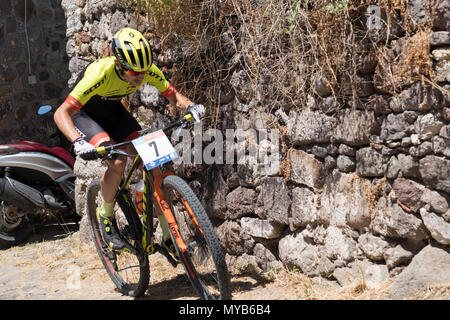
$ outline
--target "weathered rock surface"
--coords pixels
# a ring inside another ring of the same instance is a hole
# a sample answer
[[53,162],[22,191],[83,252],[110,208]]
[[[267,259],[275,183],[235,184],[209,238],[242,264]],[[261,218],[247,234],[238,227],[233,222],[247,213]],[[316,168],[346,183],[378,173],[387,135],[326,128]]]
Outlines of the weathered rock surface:
[[292,150],[290,153],[290,160],[291,172],[290,179],[295,182],[301,184],[305,185],[312,188],[319,188],[323,185],[324,175],[324,169],[322,163],[318,161],[310,155],[300,150]]
[[257,197],[256,191],[250,188],[238,187],[226,196],[227,216],[230,219],[236,219],[248,215],[254,214],[255,206],[256,201]]
[[450,160],[440,157],[429,155],[419,161],[419,170],[422,178],[425,183],[432,188],[450,193]]
[[299,113],[291,111],[289,115],[289,119],[287,125],[287,135],[294,145],[306,145],[316,143],[324,143],[329,142],[337,122],[335,118],[322,114],[306,110]]
[[322,223],[339,226],[349,225],[353,228],[361,230],[369,226],[371,219],[371,215],[374,207],[373,200],[373,196],[372,185],[370,181],[359,177],[354,174],[346,174],[335,171],[328,176],[325,185],[324,190],[320,198],[320,220]]
[[283,226],[275,222],[273,222],[256,218],[246,217],[241,218],[241,225],[244,231],[248,234],[253,237],[267,239],[273,239],[277,238],[281,236],[283,230]]
[[418,292],[429,286],[442,284],[450,282],[450,273],[447,271],[450,270],[450,252],[446,249],[436,246],[428,245],[417,254],[412,260],[408,267],[404,269],[402,273],[397,276],[390,290],[389,295],[391,299],[406,299],[411,298]]
[[374,112],[370,111],[366,111],[347,109],[341,111],[338,115],[338,121],[335,130],[333,130],[333,136],[336,141],[354,146],[358,146],[370,143],[370,136],[378,130],[379,126],[375,118]]
[[309,189],[297,187],[292,190],[292,199],[291,212],[290,225],[297,227],[306,226],[311,223],[312,225],[317,223],[320,215],[320,211],[319,198],[316,194]]
[[289,190],[283,182],[283,178],[279,177],[269,177],[264,180],[258,199],[258,203],[262,209],[258,211],[258,217],[286,225],[289,223],[289,209],[292,201],[289,194]]
[[431,212],[429,212],[424,208],[420,208],[420,214],[425,226],[430,232],[432,237],[438,242],[445,245],[450,245],[450,223],[446,222],[443,217],[437,215]]
[[393,202],[390,196],[387,196],[387,198],[381,197],[378,202],[378,210],[376,210],[375,216],[371,223],[371,229],[374,231],[387,237],[398,238],[404,238],[419,241],[426,237],[426,230],[422,220],[413,214],[405,212],[398,204]]

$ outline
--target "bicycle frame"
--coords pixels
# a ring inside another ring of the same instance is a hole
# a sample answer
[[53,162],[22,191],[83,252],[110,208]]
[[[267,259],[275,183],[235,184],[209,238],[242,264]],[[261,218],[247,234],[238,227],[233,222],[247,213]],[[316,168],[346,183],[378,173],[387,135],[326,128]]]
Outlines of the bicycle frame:
[[[155,252],[155,247],[152,241],[153,231],[153,210],[152,201],[148,201],[153,198],[158,205],[159,213],[156,215],[162,214],[168,223],[169,229],[180,250],[182,255],[189,249],[184,242],[178,230],[178,226],[174,216],[165,198],[161,185],[164,178],[170,175],[176,175],[171,171],[161,173],[158,166],[149,171],[144,168],[143,171],[144,189],[143,200],[143,222],[141,227],[137,213],[128,189],[131,183],[132,177],[142,162],[138,154],[134,160],[133,164],[126,177],[120,186],[115,198],[125,215],[129,223],[135,226],[136,230],[143,230],[137,234],[133,232],[136,239],[141,239],[142,247],[146,253],[150,255]],[[182,204],[186,209],[191,219],[197,226],[201,232],[201,230],[192,211],[187,202],[182,199]],[[121,146],[128,144],[122,143]]]
[[[162,180],[169,175],[176,175],[171,171],[161,173],[158,167],[149,171],[143,170],[144,185],[143,202],[143,214],[142,235],[137,239],[141,239],[141,244],[144,251],[150,255],[156,252],[155,244],[152,242],[153,228],[153,210],[152,203],[147,201],[152,195],[155,200],[160,211],[164,216],[169,226],[169,230],[172,234],[180,251],[180,259],[184,259],[184,264],[186,271],[190,273],[192,278],[196,276],[191,268],[192,264],[188,260],[187,254],[188,248],[181,236],[178,230],[178,225],[172,212],[165,198],[164,193],[161,187]],[[135,222],[135,218],[139,218],[134,205],[129,195],[128,188],[131,182],[131,178],[141,162],[140,156],[137,155],[131,168],[128,173],[127,177],[120,187],[116,196],[116,200],[125,199],[127,208],[122,208],[130,224]],[[181,198],[182,204],[186,209],[190,218],[196,225],[198,229],[203,234],[198,222],[189,205],[183,198]],[[127,248],[133,252],[134,248]],[[153,190],[153,194],[149,191]]]
[[[149,129],[140,132],[142,139],[123,142],[118,144],[96,148],[84,156],[86,160],[100,159],[105,160],[115,160],[117,156],[135,158],[115,194],[115,201],[120,207],[126,221],[119,214],[117,221],[125,248],[117,250],[100,240],[103,236],[102,231],[98,227],[98,193],[101,188],[100,178],[93,181],[88,187],[88,212],[93,233],[97,237],[96,248],[103,263],[111,278],[120,291],[128,295],[134,296],[143,295],[149,282],[149,262],[148,255],[159,252],[166,257],[173,267],[182,264],[191,283],[203,299],[213,299],[219,294],[221,299],[231,299],[230,281],[224,254],[211,222],[200,201],[188,183],[171,171],[160,170],[164,164],[175,158],[175,152],[169,148],[169,142],[159,133],[145,136]],[[138,209],[129,190],[137,169],[142,170],[143,184],[142,211]],[[154,213],[159,219],[164,235],[162,245],[153,241],[153,229]],[[167,126],[163,131],[178,127],[186,127],[185,122],[193,120],[189,114]],[[128,255],[124,255],[123,260],[119,251],[128,252],[135,256],[127,266]],[[120,272],[132,268],[132,279],[128,278],[127,271],[124,278]],[[163,145],[162,150],[168,153],[158,154],[156,146],[159,142]],[[132,143],[139,152],[135,154],[129,147],[127,151],[120,148],[126,146],[131,147]],[[155,144],[154,153],[149,153],[147,148]],[[166,242],[167,231],[172,241]],[[123,261],[126,265],[122,268]]]

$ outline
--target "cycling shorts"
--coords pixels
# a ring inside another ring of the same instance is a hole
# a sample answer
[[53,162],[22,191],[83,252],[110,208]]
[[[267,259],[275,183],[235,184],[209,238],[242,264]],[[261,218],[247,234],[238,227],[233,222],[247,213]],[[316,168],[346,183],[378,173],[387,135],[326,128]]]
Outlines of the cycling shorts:
[[138,131],[143,130],[139,124],[125,108],[120,101],[110,100],[104,100],[97,96],[93,96],[82,109],[72,116],[72,120],[77,130],[86,141],[95,146],[103,142],[107,139],[111,139],[116,143],[133,140],[138,137]]

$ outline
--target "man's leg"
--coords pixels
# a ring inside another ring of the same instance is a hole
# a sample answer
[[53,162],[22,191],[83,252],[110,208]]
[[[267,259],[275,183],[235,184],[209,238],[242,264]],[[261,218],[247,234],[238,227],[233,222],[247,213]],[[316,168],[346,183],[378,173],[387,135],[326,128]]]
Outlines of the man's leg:
[[[101,189],[100,191],[102,198],[102,205],[98,214],[98,218],[103,237],[105,241],[111,248],[119,250],[124,247],[124,243],[121,239],[116,226],[114,207],[114,197],[119,187],[127,161],[126,157],[121,157],[115,160],[106,160],[107,168],[100,180]],[[95,147],[108,145],[113,142],[108,141]]]
[[[126,157],[112,161],[107,161],[107,169],[101,180],[101,195],[103,199],[101,208],[97,212],[97,216],[100,226],[101,232],[106,243],[111,247],[117,249],[123,248],[124,244],[117,231],[114,220],[113,200],[121,179],[126,163]],[[93,119],[84,111],[80,111],[72,117],[72,119],[77,129],[86,141],[97,147],[107,145],[113,143],[109,135],[97,121]]]
[[101,194],[103,199],[102,210],[102,216],[107,217],[114,218],[113,203],[115,195],[118,189],[124,173],[127,161],[126,157],[120,157],[120,159],[112,160],[107,160],[107,169],[103,175],[100,180],[101,186]]
[[[110,237],[113,247],[117,249],[124,245],[115,226],[114,199],[117,192],[125,170],[128,158],[124,156],[121,156],[116,159],[107,161],[107,169],[100,180],[101,186],[101,194],[103,199],[102,210],[99,219],[110,226],[111,235]],[[111,138],[110,143],[130,141],[138,136],[138,131],[142,129],[139,124],[119,101],[108,101],[108,108],[113,111],[108,118],[102,121],[102,125]],[[135,154],[133,145],[128,145],[125,151],[131,154]]]

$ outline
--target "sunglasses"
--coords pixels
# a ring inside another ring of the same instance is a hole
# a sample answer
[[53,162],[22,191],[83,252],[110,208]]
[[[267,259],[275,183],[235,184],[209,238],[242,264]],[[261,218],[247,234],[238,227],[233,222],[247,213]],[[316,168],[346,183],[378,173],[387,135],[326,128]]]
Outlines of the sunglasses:
[[134,76],[144,75],[147,71],[137,72],[130,70],[128,70],[124,69],[124,71],[127,75]]

